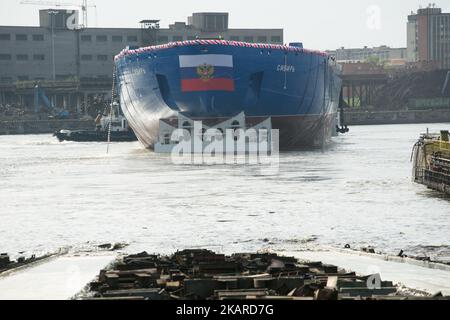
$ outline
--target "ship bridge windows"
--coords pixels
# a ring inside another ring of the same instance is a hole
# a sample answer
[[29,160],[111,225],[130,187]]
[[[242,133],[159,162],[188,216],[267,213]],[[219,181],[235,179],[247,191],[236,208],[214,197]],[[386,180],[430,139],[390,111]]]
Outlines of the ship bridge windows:
[[230,41],[240,41],[240,37],[238,36],[230,36]]
[[183,36],[173,36],[172,40],[175,42],[178,42],[183,41]]
[[11,40],[11,35],[9,34],[0,34],[0,40],[7,40],[5,41]]
[[252,36],[245,36],[244,38],[244,42],[253,43],[254,41],[254,37]]

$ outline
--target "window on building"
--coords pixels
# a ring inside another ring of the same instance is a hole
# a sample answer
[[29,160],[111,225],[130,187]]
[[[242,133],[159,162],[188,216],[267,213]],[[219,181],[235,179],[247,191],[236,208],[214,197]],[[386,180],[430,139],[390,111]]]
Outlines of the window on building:
[[281,43],[282,41],[280,36],[272,36],[271,38],[271,42],[274,43]]
[[29,76],[19,76],[17,77],[19,81],[28,81],[29,80]]
[[11,58],[13,57],[9,54],[0,54],[0,60],[5,61],[13,59]]
[[233,41],[240,41],[240,37],[238,36],[230,36],[230,40]]
[[44,61],[45,59],[45,55],[41,54],[37,54],[33,55],[33,60],[38,61]]
[[81,37],[81,41],[84,42],[91,42],[92,40],[92,36],[90,35],[82,35]]
[[108,55],[98,55],[97,58],[98,61],[107,61],[108,59]]
[[16,40],[19,41],[26,41],[28,40],[28,36],[25,34],[17,34],[16,36]]
[[112,41],[115,42],[123,42],[123,36],[112,36]]
[[254,41],[254,37],[252,36],[245,36],[244,38],[244,42],[248,42],[252,43]]
[[29,58],[30,57],[26,54],[19,54],[16,56],[16,60],[19,61],[27,61]]
[[107,42],[107,36],[105,35],[97,35],[96,38],[97,41],[100,42]]
[[182,41],[183,41],[183,36],[173,36],[172,40],[175,42]]
[[169,40],[168,36],[159,36],[158,39],[158,43],[163,44],[168,43],[169,41]]
[[267,43],[267,36],[258,36],[257,40],[259,44],[260,43]]
[[0,40],[11,40],[11,38],[10,34],[0,34]]
[[85,55],[81,55],[81,60],[84,61],[92,61],[93,58],[92,55],[91,55],[83,54]]
[[138,42],[138,37],[136,36],[128,36],[127,39],[128,42]]
[[34,34],[32,37],[33,41],[44,41],[44,35],[42,34]]

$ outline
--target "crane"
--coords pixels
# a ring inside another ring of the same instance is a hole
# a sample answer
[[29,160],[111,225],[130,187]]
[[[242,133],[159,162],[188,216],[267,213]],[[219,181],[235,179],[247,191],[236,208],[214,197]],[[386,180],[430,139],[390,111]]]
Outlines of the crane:
[[64,7],[77,7],[81,8],[83,16],[83,27],[87,28],[88,26],[88,7],[92,7],[96,8],[96,5],[90,5],[88,4],[88,0],[83,0],[81,4],[67,3],[63,2],[51,1],[43,1],[27,0],[23,0],[20,4],[33,5],[45,6]]

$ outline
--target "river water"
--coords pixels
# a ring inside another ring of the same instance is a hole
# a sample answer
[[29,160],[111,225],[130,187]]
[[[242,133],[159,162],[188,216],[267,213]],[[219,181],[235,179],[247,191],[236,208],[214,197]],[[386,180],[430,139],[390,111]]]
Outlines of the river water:
[[313,244],[341,247],[347,244],[357,248],[368,245],[374,246],[377,251],[396,254],[402,248],[407,254],[426,255],[443,260],[450,261],[450,199],[411,181],[411,149],[419,134],[429,128],[436,131],[449,127],[449,124],[418,125],[370,126],[353,127],[348,135],[338,137],[328,150],[281,153],[279,174],[261,175],[257,167],[241,165],[173,165],[169,156],[157,155],[142,149],[139,143],[111,144],[109,156],[104,143],[59,143],[52,135],[0,136],[0,251],[14,253],[24,251],[31,253],[50,251],[65,246],[84,248],[110,242],[127,242],[129,252],[143,251],[167,253],[183,248],[205,247],[224,252],[254,251],[270,246],[290,250]]

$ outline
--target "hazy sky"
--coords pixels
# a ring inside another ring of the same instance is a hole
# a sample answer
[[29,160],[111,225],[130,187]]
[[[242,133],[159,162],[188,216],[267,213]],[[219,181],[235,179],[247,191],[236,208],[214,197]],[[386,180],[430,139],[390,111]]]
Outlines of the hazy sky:
[[[185,21],[192,12],[213,11],[221,11],[230,12],[230,28],[285,28],[285,42],[297,41],[304,42],[306,48],[323,49],[335,49],[342,46],[349,47],[376,46],[384,44],[395,47],[406,46],[406,28],[407,14],[421,6],[425,7],[430,2],[417,0],[296,0],[162,0],[158,1],[144,0],[88,0],[97,6],[96,10],[92,8],[89,14],[91,27],[138,27],[138,21],[145,19],[160,19],[163,27],[175,21]],[[0,0],[0,25],[38,25],[38,10],[46,7],[20,4],[21,0]],[[441,0],[435,3],[446,11],[450,12],[450,0]],[[57,0],[58,2],[81,3],[81,0]]]

